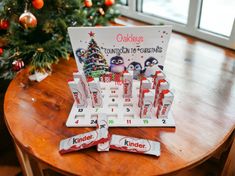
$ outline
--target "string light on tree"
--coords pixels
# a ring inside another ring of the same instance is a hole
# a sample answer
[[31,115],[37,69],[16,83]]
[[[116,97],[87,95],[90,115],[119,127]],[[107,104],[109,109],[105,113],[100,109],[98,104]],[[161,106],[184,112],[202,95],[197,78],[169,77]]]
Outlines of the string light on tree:
[[84,3],[85,7],[92,7],[93,3],[92,4],[92,0],[84,0]]
[[44,5],[44,1],[42,0],[32,0],[32,4],[35,9],[41,9]]
[[99,8],[99,11],[102,16],[106,14],[105,13],[103,9],[104,8]]

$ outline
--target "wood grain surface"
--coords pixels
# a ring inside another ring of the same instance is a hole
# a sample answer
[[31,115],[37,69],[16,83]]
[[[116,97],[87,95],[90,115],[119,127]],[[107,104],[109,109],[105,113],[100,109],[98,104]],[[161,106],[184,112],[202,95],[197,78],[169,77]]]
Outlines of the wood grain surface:
[[225,142],[233,131],[235,127],[235,55],[234,51],[224,49],[177,34],[173,34],[169,45],[165,67],[165,71],[175,92],[175,98],[173,106],[173,115],[176,122],[176,128],[110,128],[111,133],[155,140],[161,142],[161,157],[157,157],[117,151],[112,150],[109,152],[97,153],[96,147],[64,155],[60,155],[58,151],[60,140],[82,133],[93,130],[93,128],[66,128],[65,123],[71,108],[73,99],[66,81],[72,77],[72,73],[76,68],[75,60],[71,59],[69,61],[63,60],[59,64],[54,66],[52,75],[39,83],[28,81],[27,70],[21,71],[11,83],[6,93],[4,106],[6,123],[11,134],[14,139],[23,150],[43,162],[56,169],[65,173],[79,175],[160,175],[176,173],[181,170],[195,166],[213,155]]

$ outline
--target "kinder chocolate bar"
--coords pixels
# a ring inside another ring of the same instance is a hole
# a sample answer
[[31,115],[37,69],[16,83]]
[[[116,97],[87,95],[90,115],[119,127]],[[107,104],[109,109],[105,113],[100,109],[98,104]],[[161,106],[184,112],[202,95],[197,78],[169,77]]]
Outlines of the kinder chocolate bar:
[[174,98],[174,94],[171,91],[167,90],[163,90],[160,94],[157,110],[156,116],[158,117],[156,118],[167,118],[168,114],[172,104]]
[[93,131],[78,135],[77,135],[67,139],[62,140],[60,143],[59,153],[60,152],[62,154],[70,152],[77,151],[83,149],[88,148],[92,146],[96,145],[100,142],[99,139],[98,132],[96,131]]
[[[102,113],[101,113],[99,114],[98,115],[97,123],[98,127],[97,128],[99,139],[101,142],[97,145],[97,151],[109,151],[110,143],[109,137],[110,138],[108,131],[108,118],[106,114]],[[105,141],[106,142],[103,142],[101,141]]]
[[132,93],[133,77],[133,72],[126,72],[128,73],[124,73],[123,76],[123,97],[126,98],[130,98],[132,97]]
[[159,81],[159,80],[164,79],[166,78],[165,74],[161,71],[156,71],[155,75],[154,76],[153,85],[153,89],[155,89]]
[[111,141],[110,144],[110,148],[123,151],[140,153],[145,154],[160,156],[160,144],[159,142],[143,139],[136,138],[124,136],[118,135],[112,135]]
[[140,111],[140,117],[143,118],[151,118],[152,110],[154,103],[154,90],[152,89],[144,89],[142,92],[143,102],[141,103],[142,105]]
[[157,85],[155,89],[155,97],[154,106],[157,107],[159,99],[159,96],[162,91],[165,90],[169,89],[169,85],[170,86],[168,81],[164,80],[166,79],[162,79],[160,80],[159,80]]
[[142,97],[143,99],[142,95],[142,91],[145,89],[151,89],[152,85],[151,80],[152,79],[143,77],[140,82],[139,98],[138,106],[141,107],[142,106],[141,102],[142,104]]
[[75,80],[77,81],[69,81],[68,84],[73,95],[73,97],[77,105],[77,107],[87,107],[87,100],[85,94],[85,93],[81,84],[81,83],[80,79]]
[[99,82],[94,80],[93,78],[92,78],[88,80],[88,83],[90,91],[92,102],[93,107],[102,107],[103,105],[101,92],[101,88]]
[[73,72],[73,76],[75,80],[78,78],[81,80],[81,83],[85,93],[86,97],[89,98],[90,96],[88,84],[84,74],[83,74],[79,72],[75,72],[74,74]]

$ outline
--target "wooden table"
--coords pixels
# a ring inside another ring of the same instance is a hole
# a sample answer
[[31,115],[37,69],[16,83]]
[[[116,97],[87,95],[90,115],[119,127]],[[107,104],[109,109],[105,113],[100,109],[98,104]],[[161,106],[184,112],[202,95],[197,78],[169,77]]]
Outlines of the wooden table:
[[235,73],[229,70],[234,61],[230,57],[234,57],[234,53],[179,35],[173,34],[168,51],[165,71],[175,91],[175,98],[173,106],[173,115],[176,122],[176,128],[114,128],[110,129],[111,133],[119,134],[160,141],[161,145],[161,157],[157,157],[123,152],[113,150],[106,153],[98,153],[95,147],[77,152],[64,155],[60,155],[58,151],[60,140],[81,133],[93,130],[92,128],[66,128],[65,123],[73,102],[72,96],[67,85],[67,80],[72,77],[72,73],[76,68],[75,61],[72,59],[68,61],[62,61],[57,65],[54,66],[52,75],[39,83],[28,81],[26,70],[19,73],[11,83],[6,94],[4,107],[6,123],[16,145],[19,157],[25,173],[30,175],[33,171],[37,174],[42,173],[30,170],[32,165],[30,157],[37,161],[37,162],[64,174],[85,175],[155,175],[172,174],[197,165],[204,161],[213,155],[223,147],[228,142],[228,139],[233,140],[232,134],[235,128],[235,88],[234,79]]

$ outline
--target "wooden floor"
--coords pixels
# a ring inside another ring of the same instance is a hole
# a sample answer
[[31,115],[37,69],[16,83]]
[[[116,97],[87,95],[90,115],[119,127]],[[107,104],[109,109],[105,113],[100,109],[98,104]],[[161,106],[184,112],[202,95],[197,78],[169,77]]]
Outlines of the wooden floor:
[[[185,48],[187,46],[189,53],[183,57],[179,58],[180,59],[189,60],[193,59],[191,57],[198,58],[194,56],[198,54],[193,49],[199,47],[203,48],[203,52],[207,53],[216,57],[224,57],[224,69],[234,73],[235,71],[235,51],[230,50],[219,47],[191,37],[185,36],[181,34],[173,33],[170,42],[168,50],[174,49],[174,44],[178,44]],[[15,154],[13,144],[10,142],[9,135],[4,125],[3,116],[3,112],[2,107],[5,88],[2,87],[3,85],[1,81],[0,86],[1,90],[0,91],[0,176],[14,176],[20,173],[20,167]],[[217,176],[220,169],[221,162],[213,158],[209,160],[193,169],[188,170],[183,173],[176,175],[179,176]],[[122,24],[143,25],[143,23],[134,21],[126,18],[120,18]],[[45,175],[56,175],[52,171]]]

